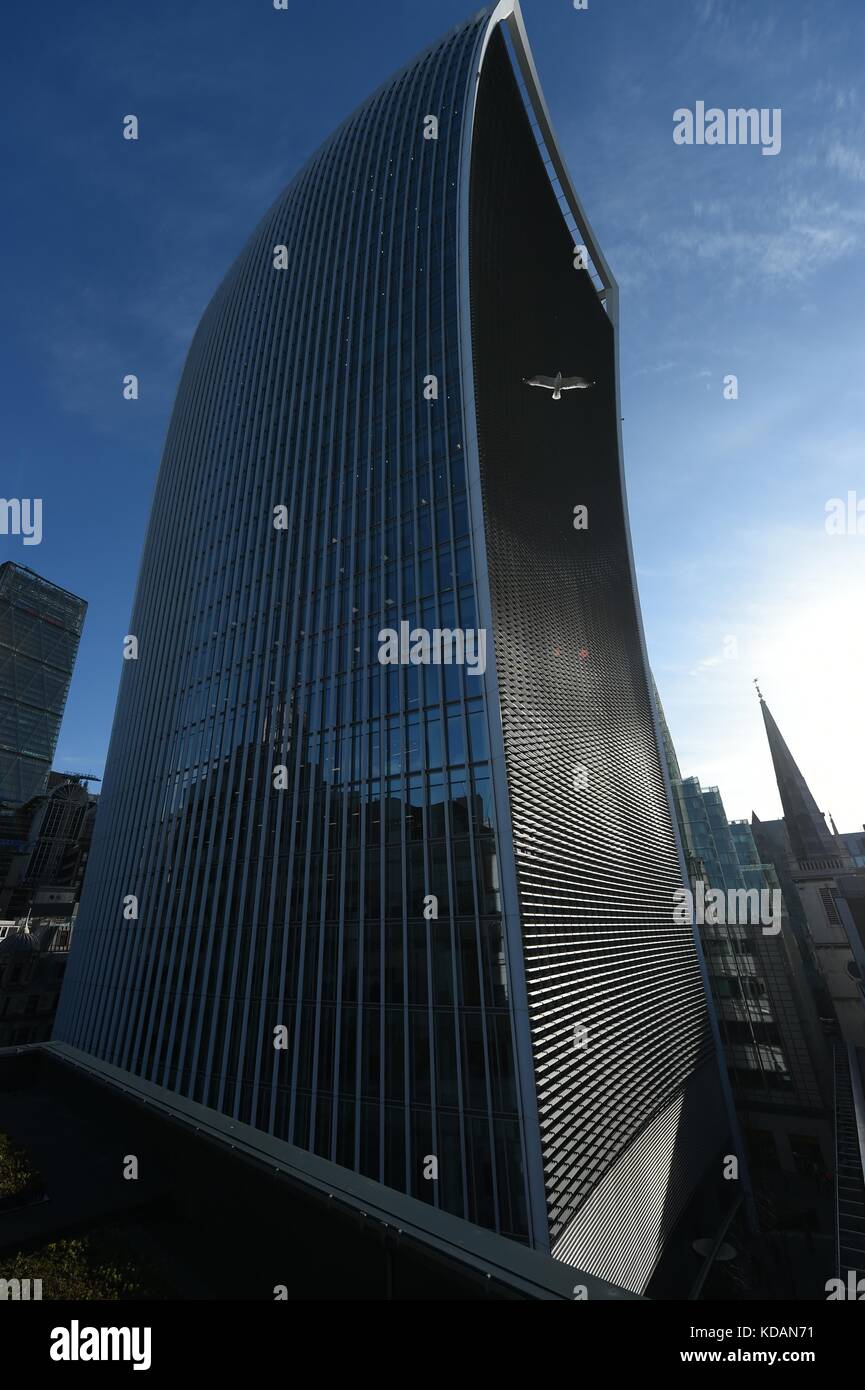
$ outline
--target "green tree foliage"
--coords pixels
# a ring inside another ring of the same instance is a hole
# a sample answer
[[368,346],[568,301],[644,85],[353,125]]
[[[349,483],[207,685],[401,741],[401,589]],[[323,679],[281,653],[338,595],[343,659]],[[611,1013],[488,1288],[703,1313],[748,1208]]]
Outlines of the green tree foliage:
[[24,1195],[29,1192],[36,1193],[41,1185],[41,1176],[31,1164],[28,1155],[5,1134],[0,1131],[0,1201]]
[[137,1274],[128,1263],[107,1259],[86,1236],[81,1239],[66,1239],[51,1243],[34,1252],[16,1254],[8,1260],[0,1260],[0,1278],[42,1280],[42,1300],[114,1300],[147,1298],[148,1294]]

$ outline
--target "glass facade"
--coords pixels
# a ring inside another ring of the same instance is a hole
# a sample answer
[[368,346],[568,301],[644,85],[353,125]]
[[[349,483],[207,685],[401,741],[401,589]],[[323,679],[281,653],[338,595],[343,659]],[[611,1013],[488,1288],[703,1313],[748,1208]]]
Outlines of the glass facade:
[[[463,124],[483,22],[464,26],[381,90],[330,139],[273,208],[214,298],[193,341],[166,447],[132,624],[141,655],[126,665],[75,956],[59,1031],[108,1059],[392,1186],[525,1240],[529,1231],[499,887],[484,682],[457,665],[385,667],[377,660],[382,627],[477,628],[477,603],[470,546],[457,331],[456,208]],[[123,929],[122,898],[139,897],[138,923]],[[439,399],[424,400],[424,377],[439,376]],[[438,140],[423,138],[429,113],[439,119]],[[288,269],[274,268],[274,246],[288,248]],[[428,1155],[438,1159],[438,1182],[424,1178]],[[279,1025],[289,1030],[286,1051],[272,1046]],[[437,897],[437,919],[423,917],[428,895]],[[274,509],[283,506],[285,529],[274,528]]]
[[87,607],[85,602],[22,566],[7,561],[0,566],[0,803],[17,807],[45,791],[60,728]]
[[[679,1121],[703,1094],[715,1115],[707,1008],[694,940],[672,922],[672,888],[682,875],[652,717],[621,488],[613,326],[588,278],[574,275],[572,244],[511,71],[499,20],[520,24],[504,5],[461,26],[382,87],[316,153],[263,220],[209,305],[189,350],[160,470],[130,630],[139,656],[125,662],[100,809],[57,1032],[63,1041],[423,1200],[542,1248],[568,1234],[562,1257],[643,1288],[676,1217],[715,1150],[717,1121],[693,1126],[686,1160]],[[521,376],[544,366],[516,349],[523,331],[535,356],[575,336],[604,377],[584,444],[575,423],[555,434],[518,399]],[[408,629],[490,632],[485,672],[457,664],[382,665],[380,633]],[[596,530],[583,557],[573,550],[573,462],[596,471]],[[567,805],[559,783],[581,751],[596,772],[597,799]],[[576,1238],[580,1211],[601,1191],[612,1218],[586,1242]],[[652,1188],[645,1231],[626,1212],[638,1186]],[[542,245],[521,270],[512,259],[533,224]],[[537,519],[551,498],[568,512],[551,533]],[[512,399],[505,437],[496,424],[501,380]],[[575,1023],[595,1030],[587,1058],[573,1049]],[[554,672],[545,653],[549,637],[566,654]],[[499,323],[494,297],[516,312]],[[567,266],[544,274],[548,253]]]

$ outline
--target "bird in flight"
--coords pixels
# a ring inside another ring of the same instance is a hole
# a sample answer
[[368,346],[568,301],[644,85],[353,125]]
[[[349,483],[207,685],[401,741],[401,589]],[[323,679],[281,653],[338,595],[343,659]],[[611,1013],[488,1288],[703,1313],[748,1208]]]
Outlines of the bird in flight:
[[553,401],[561,400],[562,392],[567,391],[587,389],[597,384],[593,381],[589,381],[579,376],[565,377],[558,371],[555,377],[540,375],[522,379],[529,385],[551,391]]

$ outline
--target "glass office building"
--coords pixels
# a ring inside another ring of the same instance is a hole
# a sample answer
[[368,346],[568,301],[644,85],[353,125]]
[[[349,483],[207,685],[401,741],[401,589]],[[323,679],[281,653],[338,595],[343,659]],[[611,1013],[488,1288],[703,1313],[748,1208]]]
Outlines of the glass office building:
[[[622,477],[616,362],[616,289],[559,157],[517,7],[509,1],[459,27],[379,89],[319,149],[266,216],[208,306],[190,350],[165,446],[131,625],[139,656],[125,663],[94,846],[57,1031],[62,1041],[346,1166],[636,1290],[644,1288],[683,1209],[706,1171],[720,1172],[726,1129],[700,951],[691,929],[673,924],[673,895],[684,874],[660,758],[635,589]],[[486,633],[487,664],[381,664],[381,632]],[[556,403],[522,379],[561,370],[597,383]],[[588,507],[588,529],[574,529],[576,507]]]
[[46,790],[87,607],[84,601],[23,566],[7,561],[0,565],[0,803],[16,808]]

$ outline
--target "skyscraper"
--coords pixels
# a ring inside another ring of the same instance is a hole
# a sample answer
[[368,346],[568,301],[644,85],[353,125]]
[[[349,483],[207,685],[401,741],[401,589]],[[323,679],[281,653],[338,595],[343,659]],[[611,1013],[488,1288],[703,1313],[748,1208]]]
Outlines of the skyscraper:
[[[643,1290],[699,1181],[720,1174],[728,1135],[699,942],[672,914],[683,867],[662,767],[634,579],[623,483],[617,383],[617,291],[556,147],[517,6],[507,1],[455,30],[379,89],[321,147],[267,214],[209,304],[189,351],[162,460],[130,631],[138,646],[124,666],[100,812],[57,1032],[66,1043],[634,1290]],[[588,384],[556,401],[524,381],[562,371]]]
[[45,792],[87,608],[86,602],[13,561],[0,564],[0,802],[14,808]]

